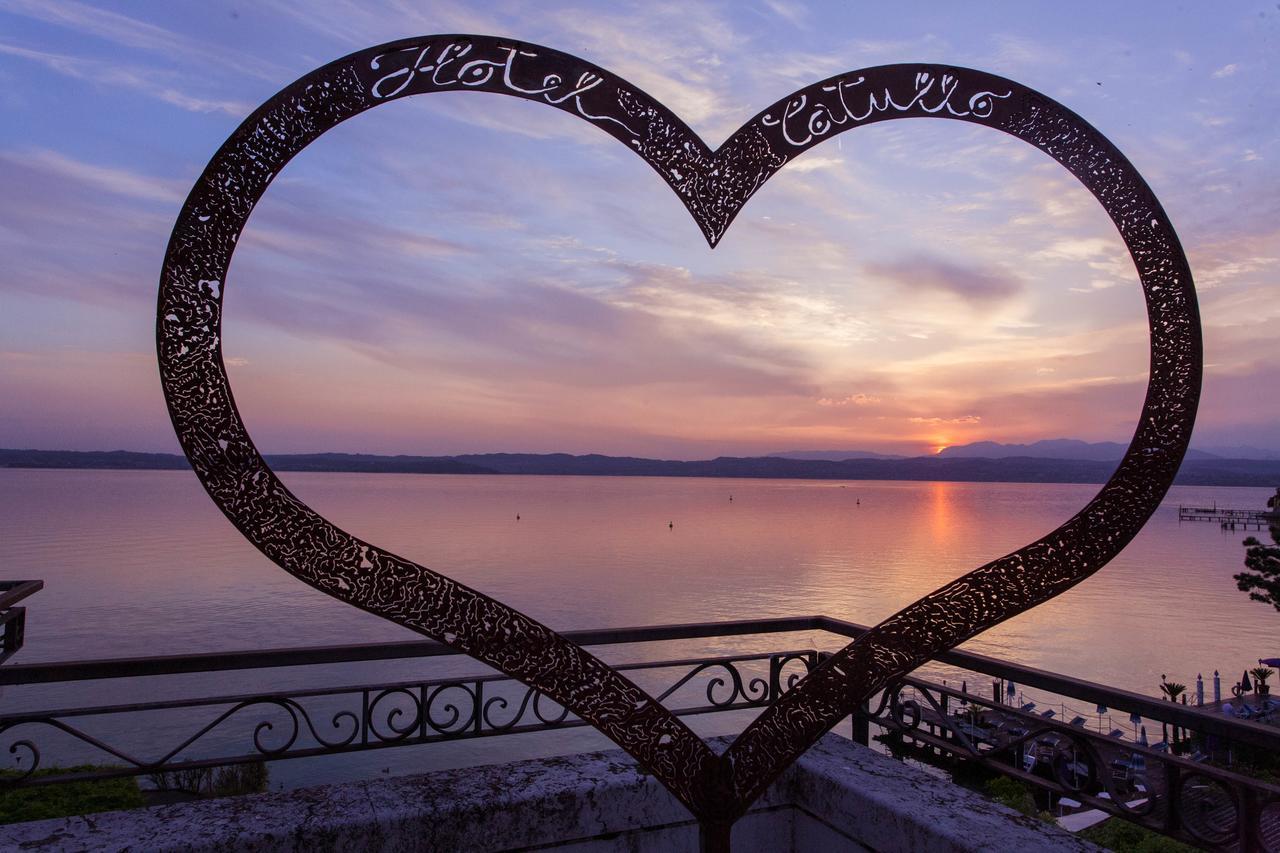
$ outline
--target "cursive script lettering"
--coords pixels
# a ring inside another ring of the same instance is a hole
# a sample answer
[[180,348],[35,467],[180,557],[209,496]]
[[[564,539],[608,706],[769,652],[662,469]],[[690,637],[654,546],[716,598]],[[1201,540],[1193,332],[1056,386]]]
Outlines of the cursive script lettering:
[[[779,127],[784,141],[793,147],[805,146],[845,125],[862,123],[876,114],[890,112],[906,113],[915,110],[931,115],[944,111],[954,117],[988,118],[993,114],[998,100],[1008,98],[1012,92],[978,91],[968,98],[966,107],[957,108],[952,102],[961,81],[954,75],[924,72],[915,74],[912,91],[897,99],[887,86],[881,91],[859,89],[865,81],[864,77],[845,79],[821,87],[821,92],[834,94],[833,104],[817,100],[810,107],[807,95],[801,94],[787,101],[780,115],[766,113],[760,120],[765,127]],[[865,95],[865,101],[857,100]]]
[[[553,72],[543,75],[540,84],[524,85],[518,82],[517,63],[525,65],[539,56],[536,52],[509,46],[497,47],[499,56],[470,58],[474,47],[473,43],[450,41],[433,53],[433,45],[415,46],[376,56],[370,61],[370,68],[377,72],[389,65],[398,65],[374,81],[368,89],[375,99],[392,98],[404,92],[419,75],[429,75],[429,88],[444,89],[456,87],[477,88],[500,88],[522,96],[540,96],[549,104],[560,106],[569,102],[579,115],[592,121],[613,122],[634,136],[637,132],[617,117],[587,111],[581,97],[605,82],[605,78],[591,70],[582,72],[573,85],[567,85],[561,74]],[[501,77],[495,80],[500,68]]]

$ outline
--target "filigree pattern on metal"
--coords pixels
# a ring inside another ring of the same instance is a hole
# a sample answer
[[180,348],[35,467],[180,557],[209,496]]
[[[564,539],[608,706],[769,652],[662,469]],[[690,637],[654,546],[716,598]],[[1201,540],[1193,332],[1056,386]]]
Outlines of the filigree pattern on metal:
[[[587,724],[537,690],[498,675],[221,696],[0,714],[0,740],[15,736],[7,751],[18,759],[18,773],[0,776],[0,792],[23,785],[88,780],[266,760],[275,760],[576,727]],[[663,688],[656,700],[673,702],[672,713],[683,716],[765,707],[793,686],[819,662],[816,649],[623,664],[616,668]],[[135,730],[127,721],[137,714],[172,713],[168,721],[149,716],[151,756],[139,755],[122,744],[121,733]],[[83,769],[42,771],[42,745],[65,750],[73,741],[82,749],[53,755],[53,763],[84,765]],[[223,752],[193,760],[192,753],[212,745]],[[104,734],[99,724],[113,717],[120,720]]]
[[[355,53],[305,75],[256,110],[220,148],[192,190],[176,222],[162,270],[157,330],[162,383],[175,429],[194,470],[217,505],[252,543],[284,569],[322,592],[451,645],[534,688],[586,720],[642,762],[707,826],[727,827],[803,751],[871,694],[941,652],[1072,587],[1102,567],[1134,537],[1170,486],[1189,442],[1202,379],[1200,327],[1192,277],[1175,232],[1155,196],[1124,156],[1101,134],[1065,107],[1012,81],[977,71],[927,64],[881,66],[843,74],[808,86],[762,111],[714,152],[665,106],[610,72],[555,50],[493,37],[438,35],[396,42]],[[381,103],[415,94],[468,90],[507,94],[567,111],[621,141],[651,166],[678,195],[711,246],[715,246],[748,199],[794,156],[842,132],[893,118],[937,117],[979,124],[1014,135],[1056,159],[1083,183],[1109,213],[1138,268],[1150,322],[1151,359],[1148,392],[1133,441],[1114,476],[1080,512],[1047,536],[955,580],[889,618],[826,661],[750,725],[724,756],[715,754],[671,712],[601,661],[540,623],[464,585],[340,530],[292,495],[265,464],[238,415],[221,356],[221,309],[232,251],[255,203],[290,159],[332,126]]]

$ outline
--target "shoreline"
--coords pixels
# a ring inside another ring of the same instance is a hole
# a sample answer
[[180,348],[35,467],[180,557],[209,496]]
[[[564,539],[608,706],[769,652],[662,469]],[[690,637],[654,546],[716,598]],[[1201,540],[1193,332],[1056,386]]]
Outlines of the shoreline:
[[[901,459],[802,460],[783,457],[721,457],[709,460],[685,461],[590,455],[493,453],[435,457],[324,453],[320,454],[267,454],[263,457],[275,472],[438,474],[477,475],[658,477],[840,481],[881,481],[1058,484],[1105,484],[1119,462],[1029,457],[920,457]],[[0,449],[0,468],[24,470],[191,470],[186,457],[176,454],[117,451],[50,451]],[[1280,460],[1189,459],[1183,461],[1175,485],[1241,487],[1274,487],[1280,483]]]

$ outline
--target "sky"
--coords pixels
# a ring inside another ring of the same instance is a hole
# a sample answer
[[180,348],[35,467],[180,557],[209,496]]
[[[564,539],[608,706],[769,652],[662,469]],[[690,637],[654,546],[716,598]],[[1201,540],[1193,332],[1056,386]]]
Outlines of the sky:
[[[763,187],[712,252],[674,194],[635,155],[588,123],[529,102],[471,91],[400,99],[332,129],[285,168],[252,215],[225,282],[224,355],[239,409],[262,452],[596,452],[682,459],[833,448],[916,454],[979,440],[1025,442],[1058,437],[1127,442],[1147,383],[1147,327],[1137,276],[1116,231],[1096,201],[1047,155],[989,128],[948,121],[898,121],[857,129],[803,154]],[[631,81],[672,108],[713,147],[765,106],[810,82],[864,66],[921,61],[972,67],[1009,77],[1064,103],[1112,139],[1150,183],[1178,230],[1195,275],[1204,323],[1206,379],[1194,445],[1280,448],[1280,299],[1280,3],[905,4],[764,2],[465,3],[268,0],[96,4],[61,0],[0,0],[0,448],[178,451],[162,398],[154,349],[155,299],[165,244],[184,197],[212,154],[256,105],[313,68],[358,49],[405,37],[455,31],[508,36],[574,53]]]

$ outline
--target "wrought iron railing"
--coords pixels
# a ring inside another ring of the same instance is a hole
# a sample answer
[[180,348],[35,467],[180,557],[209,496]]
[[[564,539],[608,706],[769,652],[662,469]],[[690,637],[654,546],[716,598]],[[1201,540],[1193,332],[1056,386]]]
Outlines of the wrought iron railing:
[[[500,674],[380,684],[44,710],[0,716],[0,738],[22,736],[9,745],[9,752],[27,756],[21,774],[0,780],[0,786],[54,784],[63,782],[167,772],[267,760],[280,760],[462,739],[580,727],[587,724],[538,692]],[[667,686],[655,697],[660,701],[676,699],[675,714],[694,715],[767,706],[817,664],[818,651],[802,649],[765,653],[654,661],[615,666],[620,672],[667,672]],[[92,733],[77,723],[86,717],[100,721],[152,712],[205,709],[207,718],[146,757]],[[116,764],[93,769],[36,775],[43,761],[38,739],[41,732],[59,731]],[[247,726],[238,726],[243,746],[214,755],[191,756],[214,735],[224,747],[235,723],[253,717]]]
[[16,606],[18,602],[43,588],[43,581],[36,580],[0,581],[0,664],[20,649],[24,640],[25,616],[25,608]]
[[1082,723],[1068,723],[931,682],[909,677],[882,696],[866,716],[887,733],[894,747],[911,746],[925,757],[940,756],[972,762],[1023,782],[1044,793],[1044,804],[1096,809],[1207,849],[1280,850],[1280,787],[1204,763],[1207,754],[1197,751],[1185,757],[1084,728]]
[[[0,779],[3,786],[46,785],[77,779],[148,774],[264,760],[279,760],[583,726],[583,722],[529,688],[500,675],[478,675],[303,690],[278,691],[5,713],[0,705],[0,746],[20,761],[20,772]],[[1094,731],[946,685],[910,676],[877,696],[851,721],[854,738],[868,744],[875,729],[893,749],[977,764],[1035,787],[1050,807],[1094,808],[1206,848],[1280,851],[1280,787],[1235,772]],[[681,716],[764,708],[793,686],[823,657],[815,647],[785,650],[646,661],[618,666]],[[12,665],[0,666],[0,686],[65,684],[99,680],[343,663],[458,656],[451,648],[426,640],[402,642]],[[951,651],[936,659],[949,666],[1174,726],[1189,733],[1182,744],[1247,747],[1280,755],[1280,729],[966,652]],[[566,632],[575,643],[592,647],[807,631],[856,638],[865,627],[820,615],[800,617]],[[181,713],[185,728],[144,755],[85,729],[84,720],[129,720],[151,712]],[[42,742],[67,737],[114,765],[91,771],[40,774]]]

